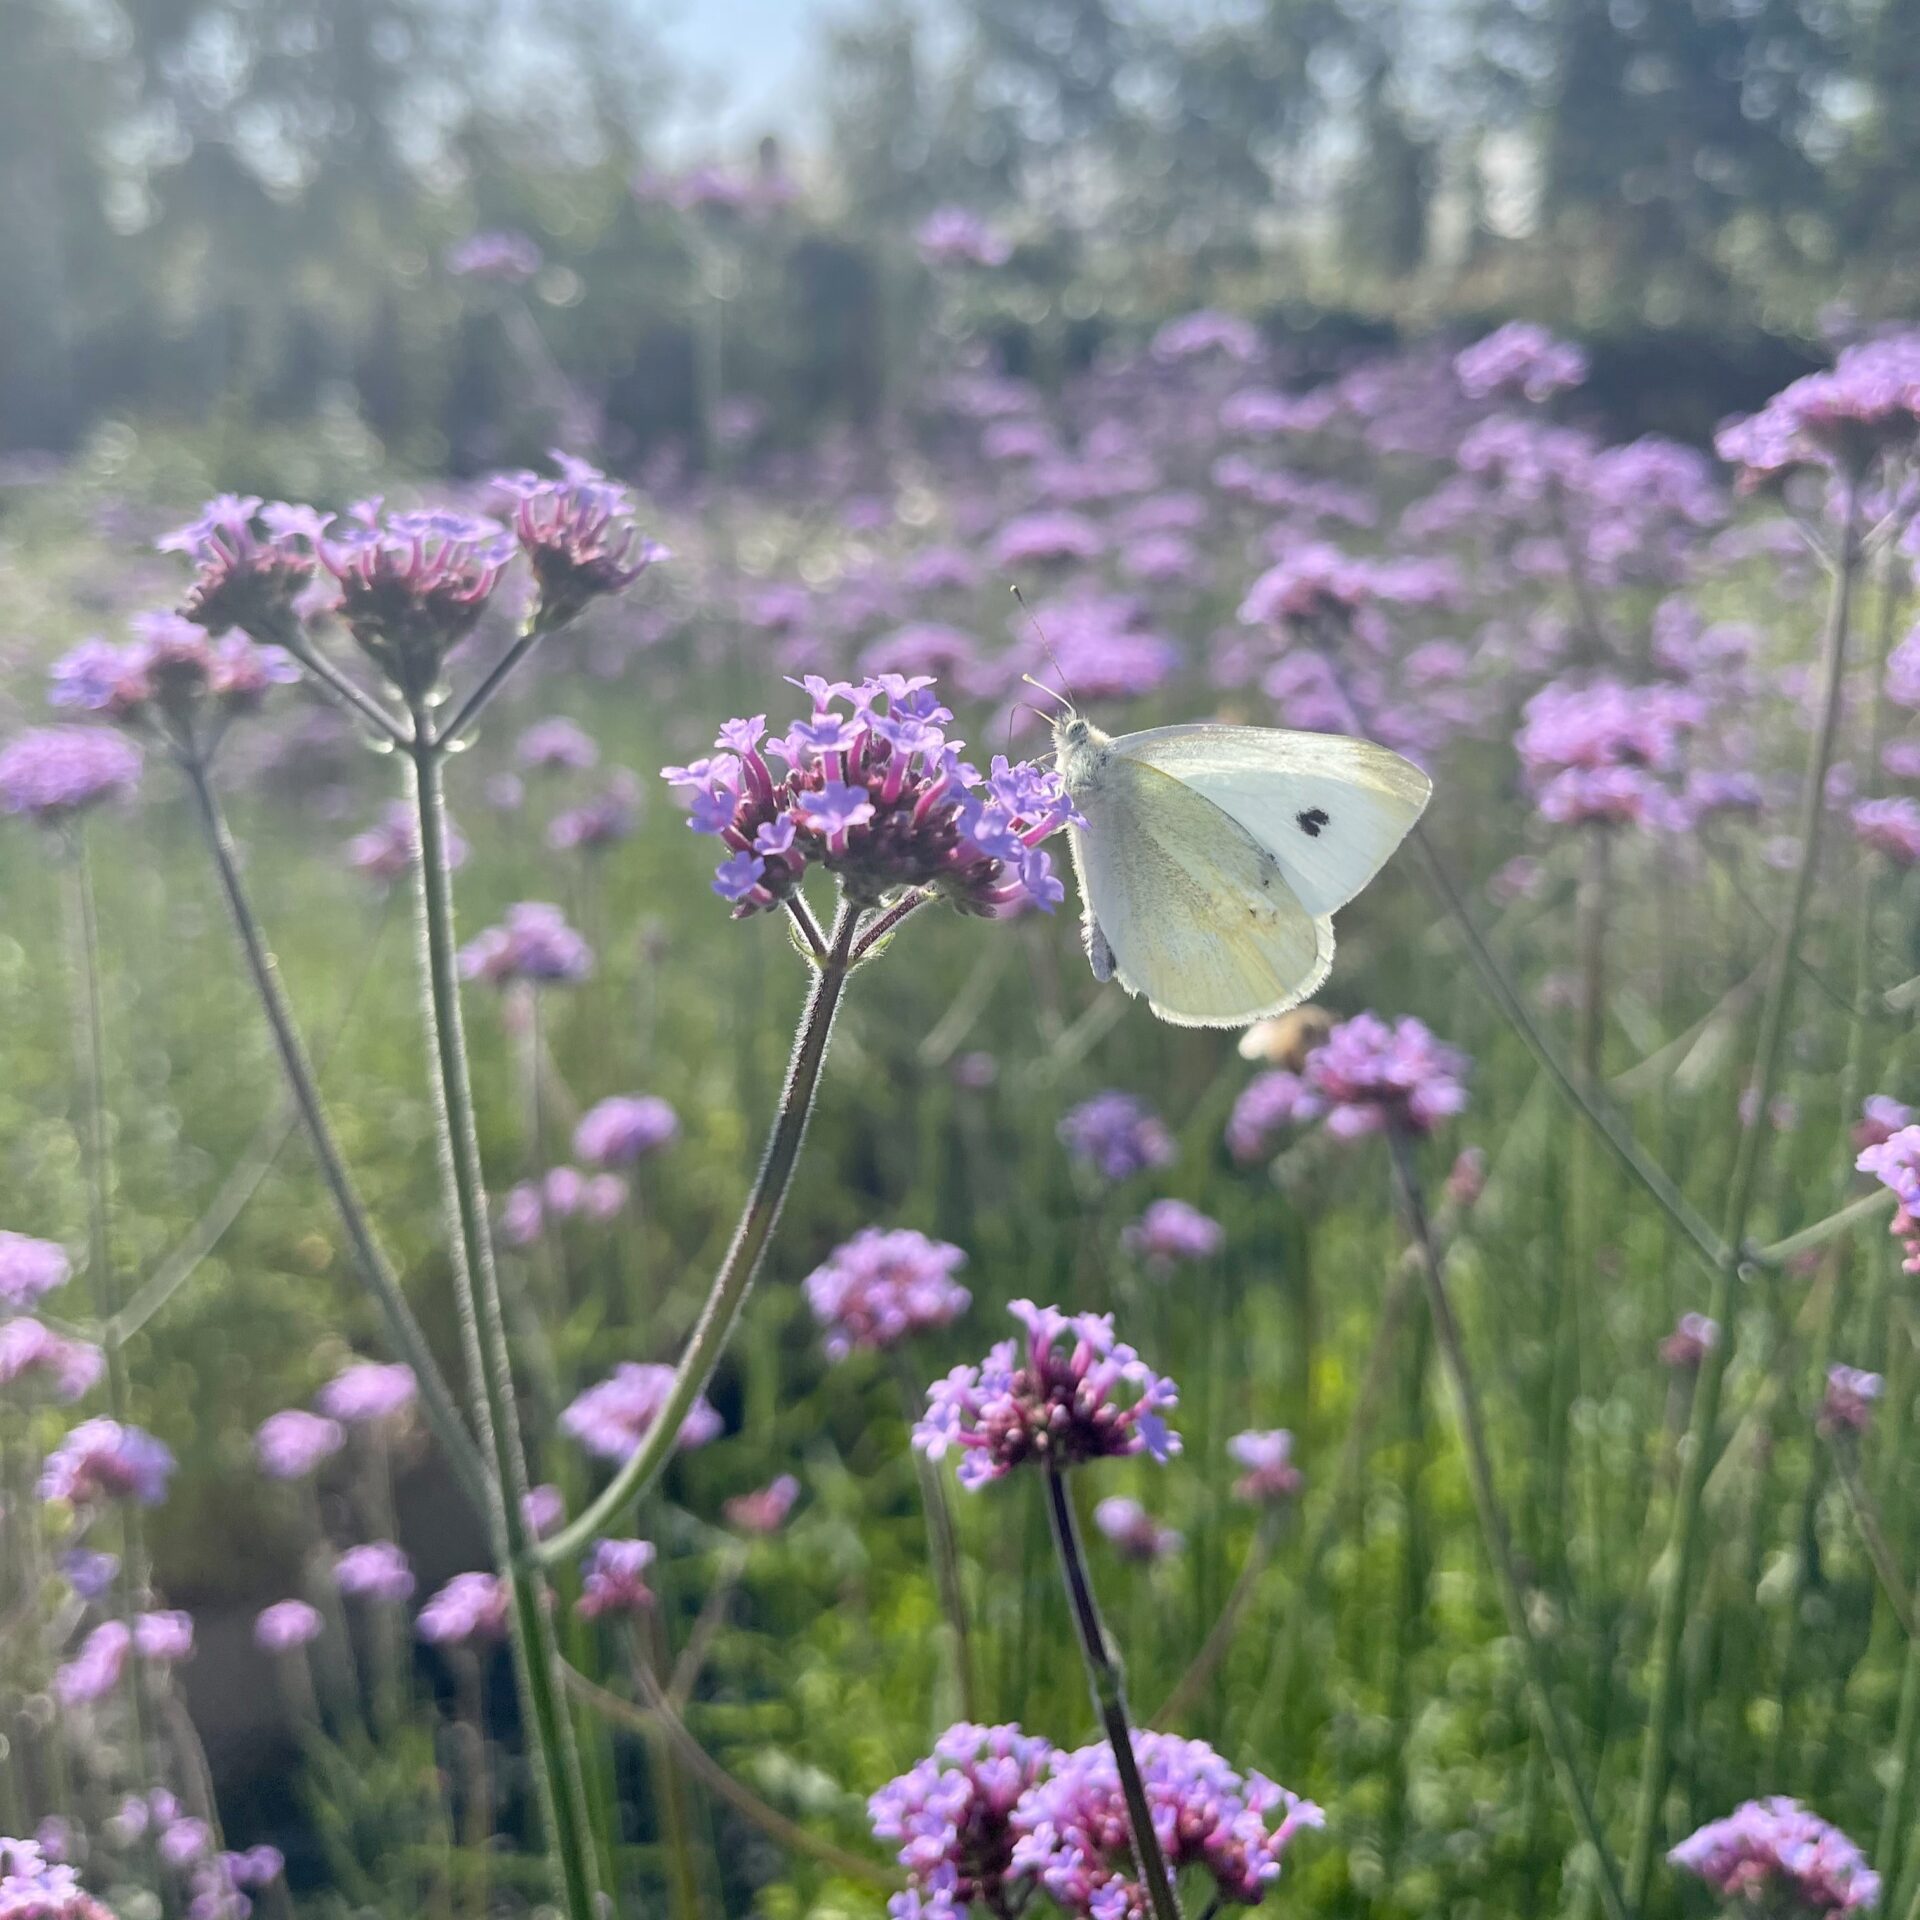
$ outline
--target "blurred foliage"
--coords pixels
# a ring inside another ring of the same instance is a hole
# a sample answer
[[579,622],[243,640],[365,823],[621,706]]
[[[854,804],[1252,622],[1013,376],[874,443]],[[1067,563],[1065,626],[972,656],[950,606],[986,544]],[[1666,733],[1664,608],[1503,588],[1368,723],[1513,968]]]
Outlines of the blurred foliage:
[[[403,465],[467,467],[551,438],[555,371],[597,409],[613,456],[703,439],[695,364],[725,308],[730,391],[770,404],[784,427],[871,416],[913,371],[906,345],[927,310],[909,235],[930,207],[956,201],[1006,221],[1017,255],[976,296],[1006,331],[1074,352],[1210,298],[1292,321],[1330,310],[1417,326],[1520,309],[1603,340],[1681,327],[1741,363],[1753,331],[1809,338],[1837,299],[1869,315],[1911,308],[1920,238],[1920,5],[1914,0],[1416,0],[1247,0],[1196,9],[1112,0],[861,0],[823,31],[811,74],[819,124],[799,204],[759,224],[682,215],[629,194],[676,91],[641,9],[547,0],[12,0],[0,106],[0,449],[68,448],[101,416],[156,411],[197,423],[238,464],[260,425],[350,414]],[[447,246],[490,229],[527,232],[546,262],[525,288],[490,287],[443,271]],[[1759,398],[1771,375],[1756,364],[1722,404]]]

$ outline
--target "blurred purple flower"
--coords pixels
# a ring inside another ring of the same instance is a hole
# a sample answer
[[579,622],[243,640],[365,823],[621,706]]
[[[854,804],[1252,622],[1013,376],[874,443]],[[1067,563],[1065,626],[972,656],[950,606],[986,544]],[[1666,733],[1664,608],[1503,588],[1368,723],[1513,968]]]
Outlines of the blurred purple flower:
[[332,517],[307,506],[251,496],[221,495],[208,502],[196,520],[163,536],[156,544],[160,551],[182,553],[194,567],[194,577],[180,607],[185,616],[214,635],[238,628],[268,640],[277,637],[294,618],[295,604],[318,577],[321,542]]
[[1288,1429],[1249,1430],[1229,1438],[1226,1451],[1245,1471],[1232,1487],[1236,1498],[1254,1504],[1269,1504],[1295,1498],[1301,1487],[1304,1477],[1292,1458],[1293,1436]]
[[60,825],[96,804],[128,795],[138,782],[142,768],[142,754],[130,740],[101,728],[62,725],[29,729],[0,747],[0,811],[26,816],[43,825]]
[[1463,392],[1475,400],[1517,396],[1539,403],[1584,382],[1587,372],[1587,357],[1577,345],[1557,339],[1543,327],[1523,320],[1506,324],[1455,356],[1453,369]]
[[1238,316],[1203,308],[1167,322],[1155,335],[1150,348],[1153,358],[1165,364],[1213,355],[1240,362],[1250,362],[1259,355],[1260,334],[1250,322]]
[[508,1630],[511,1596],[507,1583],[493,1572],[466,1572],[455,1575],[423,1604],[415,1621],[417,1637],[435,1645],[470,1645],[502,1642]]
[[1870,1424],[1874,1407],[1885,1394],[1885,1382],[1880,1374],[1836,1363],[1829,1370],[1826,1389],[1818,1419],[1819,1430],[1830,1435],[1842,1432],[1864,1433]]
[[546,902],[524,900],[509,907],[502,924],[485,929],[458,954],[462,977],[499,987],[517,981],[545,984],[575,984],[587,977],[593,966],[593,955],[584,937],[567,924],[561,908]]
[[581,1118],[573,1138],[574,1153],[587,1165],[604,1168],[630,1166],[669,1145],[679,1134],[679,1120],[673,1108],[659,1096],[639,1094],[609,1097],[597,1103]]
[[522,731],[515,745],[515,757],[519,765],[531,772],[589,771],[599,763],[599,749],[593,738],[573,720],[564,716],[552,716],[534,723]]
[[1283,1068],[1257,1075],[1237,1099],[1226,1128],[1226,1141],[1235,1159],[1247,1164],[1269,1152],[1273,1135],[1279,1130],[1316,1120],[1326,1109],[1320,1095],[1297,1073]]
[[1139,1501],[1128,1496],[1109,1496],[1096,1503],[1093,1513],[1094,1526],[1125,1559],[1150,1564],[1176,1553],[1184,1546],[1184,1536],[1176,1530],[1162,1526]]
[[88,1420],[71,1430],[46,1457],[38,1484],[39,1498],[81,1505],[108,1499],[129,1498],[141,1505],[154,1506],[163,1502],[176,1463],[170,1449],[146,1431],[105,1417]]
[[66,1284],[71,1276],[71,1262],[65,1250],[55,1243],[11,1231],[0,1230],[0,1305],[15,1308],[30,1308],[47,1294]]
[[1337,1138],[1349,1140],[1396,1128],[1423,1135],[1464,1110],[1467,1099],[1465,1079],[1471,1067],[1466,1055],[1438,1041],[1419,1019],[1403,1018],[1390,1025],[1369,1011],[1339,1024],[1306,1058],[1305,1079],[1327,1107],[1326,1129]]
[[474,233],[448,247],[444,255],[445,269],[453,276],[516,286],[536,277],[544,262],[540,248],[526,233],[512,230],[488,230]]
[[67,1405],[82,1398],[100,1379],[106,1366],[103,1351],[92,1343],[60,1335],[32,1317],[19,1316],[0,1323],[0,1388],[43,1387],[53,1401]]
[[277,1480],[295,1480],[307,1477],[345,1444],[345,1431],[337,1420],[301,1409],[285,1409],[267,1418],[254,1433],[255,1456],[263,1474]]
[[1720,1342],[1719,1324],[1709,1316],[1695,1311],[1681,1314],[1673,1332],[1660,1342],[1659,1356],[1664,1364],[1678,1371],[1697,1371],[1707,1356]]
[[[662,1364],[623,1362],[604,1380],[581,1393],[560,1413],[560,1428],[596,1456],[621,1462],[634,1452],[653,1423],[673,1384],[675,1370]],[[716,1438],[723,1429],[722,1418],[703,1395],[696,1398],[681,1425],[676,1444],[683,1449],[699,1447]]]
[[1137,1257],[1164,1269],[1182,1261],[1195,1261],[1214,1257],[1224,1244],[1224,1231],[1218,1222],[1181,1199],[1165,1198],[1150,1203],[1139,1221],[1122,1230],[1122,1244]]
[[800,1483],[792,1474],[782,1474],[765,1487],[730,1498],[723,1505],[723,1515],[728,1524],[745,1533],[761,1536],[773,1534],[784,1525],[800,1493]]
[[1178,1153],[1165,1123],[1134,1095],[1113,1089],[1095,1095],[1073,1108],[1059,1122],[1057,1132],[1070,1157],[1108,1181],[1117,1182],[1141,1172],[1171,1165]]
[[318,1638],[323,1629],[322,1618],[316,1609],[300,1599],[287,1599],[270,1605],[257,1614],[254,1626],[254,1638],[257,1645],[269,1653],[287,1652],[306,1645]]
[[418,1395],[417,1381],[411,1368],[403,1363],[355,1362],[344,1368],[316,1394],[316,1404],[324,1414],[347,1425],[375,1424],[395,1420],[409,1411]]
[[666,548],[643,536],[634,522],[635,503],[629,490],[584,461],[555,450],[552,455],[561,476],[552,480],[527,471],[495,476],[494,485],[513,497],[512,526],[541,591],[537,622],[557,626],[593,599],[623,591],[651,566],[670,557]]
[[405,1552],[391,1542],[380,1541],[352,1546],[334,1560],[334,1578],[341,1594],[395,1606],[407,1601],[415,1590],[416,1580]]
[[574,1609],[581,1618],[592,1619],[611,1614],[634,1614],[652,1606],[655,1596],[644,1579],[657,1554],[652,1542],[638,1539],[603,1539],[596,1541],[585,1561],[581,1594]]
[[953,1277],[967,1258],[957,1246],[932,1240],[915,1230],[866,1227],[837,1247],[803,1284],[814,1318],[824,1331],[825,1352],[834,1360],[842,1360],[857,1348],[885,1350],[925,1330],[948,1325],[967,1309],[972,1294]]
[[[410,875],[418,856],[418,827],[413,807],[403,800],[390,804],[378,825],[357,835],[347,843],[346,855],[349,866],[373,879],[392,885]],[[465,865],[471,849],[450,820],[446,823],[445,854],[448,871],[455,871]]]
[[961,207],[943,206],[930,213],[916,230],[915,241],[922,259],[932,266],[973,266],[996,268],[1005,265],[1012,253],[1009,245],[980,217]]
[[1672,1849],[1668,1857],[1674,1865],[1699,1877],[1720,1900],[1785,1920],[1805,1920],[1870,1908],[1878,1902],[1880,1882],[1853,1841],[1788,1797],[1742,1804],[1732,1815],[1704,1826]]
[[1888,856],[1900,866],[1910,867],[1920,862],[1920,802],[1903,796],[1860,801],[1851,807],[1850,817],[1856,836],[1865,845]]

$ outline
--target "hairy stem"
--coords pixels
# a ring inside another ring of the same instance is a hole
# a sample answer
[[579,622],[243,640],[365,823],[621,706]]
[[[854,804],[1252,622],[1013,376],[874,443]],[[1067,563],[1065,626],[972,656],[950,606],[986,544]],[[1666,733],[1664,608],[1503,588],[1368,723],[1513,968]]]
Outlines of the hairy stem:
[[783,1208],[800,1155],[840,999],[851,969],[859,911],[842,899],[803,1013],[779,1107],[760,1170],[677,1368],[670,1391],[639,1445],[597,1497],[571,1523],[538,1545],[538,1559],[548,1566],[577,1554],[648,1489],[669,1460],[685,1417],[710,1381],[752,1287]]
[[417,698],[411,705],[415,739],[408,752],[419,839],[419,914],[423,980],[422,1013],[433,1056],[432,1082],[453,1277],[459,1306],[474,1425],[493,1464],[487,1517],[495,1565],[511,1588],[514,1666],[550,1845],[556,1890],[569,1920],[599,1920],[594,1857],[572,1729],[558,1683],[558,1652],[545,1580],[531,1560],[523,1500],[529,1488],[501,1296],[488,1221],[460,999],[441,749],[431,744],[427,706]]
[[380,1308],[392,1346],[418,1378],[423,1411],[463,1491],[482,1515],[488,1509],[487,1471],[463,1423],[452,1394],[348,1172],[278,968],[248,894],[235,844],[203,759],[184,755],[181,762],[194,800],[197,820],[210,852],[252,981],[273,1037],[285,1081],[360,1274]]
[[1095,1711],[1109,1742],[1126,1805],[1136,1865],[1152,1920],[1182,1920],[1180,1904],[1161,1851],[1135,1754],[1121,1668],[1094,1599],[1076,1518],[1064,1474],[1050,1463],[1046,1469],[1050,1522]]
[[[1841,482],[1841,542],[1822,641],[1819,710],[1809,747],[1801,794],[1799,855],[1788,908],[1772,952],[1749,1093],[1755,1109],[1753,1124],[1743,1129],[1730,1185],[1722,1253],[1715,1266],[1707,1312],[1724,1330],[1730,1327],[1730,1308],[1769,1125],[1767,1120],[1815,874],[1827,779],[1838,727],[1854,578],[1857,568],[1857,480],[1849,475]],[[1628,1900],[1643,1905],[1659,1843],[1680,1705],[1682,1641],[1702,1528],[1705,1494],[1732,1338],[1724,1335],[1703,1357],[1693,1402],[1669,1544],[1667,1581],[1661,1592],[1654,1633],[1652,1695],[1643,1746],[1627,1880]]]
[[1610,1920],[1628,1920],[1633,1910],[1622,1890],[1619,1871],[1578,1768],[1572,1739],[1554,1694],[1546,1655],[1534,1631],[1512,1552],[1510,1530],[1499,1499],[1477,1391],[1445,1283],[1444,1272],[1413,1164],[1409,1144],[1399,1129],[1389,1129],[1388,1142],[1395,1178],[1411,1236],[1418,1251],[1436,1340],[1453,1393],[1474,1500],[1490,1565],[1511,1636],[1520,1650],[1526,1687],[1561,1794],[1594,1860],[1601,1900]]

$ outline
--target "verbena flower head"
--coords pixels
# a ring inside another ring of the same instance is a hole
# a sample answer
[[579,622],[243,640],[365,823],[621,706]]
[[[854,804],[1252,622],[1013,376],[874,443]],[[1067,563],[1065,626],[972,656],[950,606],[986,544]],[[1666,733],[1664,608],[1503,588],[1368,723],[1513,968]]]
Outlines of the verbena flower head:
[[60,725],[29,729],[0,747],[0,811],[22,815],[44,825],[59,826],[102,802],[127,796],[139,781],[143,762],[137,745],[120,735],[102,728]]
[[547,828],[547,846],[558,852],[597,853],[630,837],[637,827],[641,809],[641,796],[637,781],[628,770],[616,770],[605,787],[579,805],[557,813]]
[[922,259],[932,266],[973,266],[994,268],[1005,265],[1012,255],[1009,244],[976,214],[956,206],[943,206],[930,213],[915,231],[915,242]]
[[383,673],[403,694],[425,698],[435,691],[447,652],[474,628],[514,551],[514,537],[495,521],[444,509],[383,513],[380,499],[360,502],[320,545],[321,558],[338,583],[334,611]]
[[1605,679],[1583,684],[1556,681],[1529,699],[1515,744],[1542,816],[1559,825],[1591,820],[1659,826],[1677,825],[1682,817],[1669,777],[1675,772],[1684,739],[1705,721],[1707,709],[1696,693],[1667,683],[1633,688]]
[[0,1838],[0,1920],[116,1920],[111,1910],[83,1889],[74,1866],[51,1860],[38,1842],[27,1839]]
[[[1915,1122],[1914,1109],[1890,1096],[1876,1093],[1866,1097],[1862,1104],[1861,1117],[1852,1130],[1853,1145],[1861,1151],[1880,1145]],[[1915,1140],[1916,1149],[1920,1149],[1920,1140]]]
[[[374,880],[392,885],[410,875],[419,858],[418,824],[414,809],[404,800],[388,806],[378,825],[353,837],[346,845],[347,864]],[[449,819],[444,835],[447,870],[455,871],[465,865],[471,849]]]
[[1523,320],[1506,324],[1456,355],[1452,367],[1463,392],[1477,400],[1516,395],[1538,403],[1582,383],[1587,375],[1587,355],[1576,345],[1556,338],[1547,329]]
[[669,1145],[679,1134],[679,1120],[672,1106],[659,1096],[643,1095],[612,1096],[597,1103],[581,1118],[572,1140],[575,1154],[583,1163],[602,1168],[630,1166]]
[[1707,1824],[1672,1849],[1668,1857],[1674,1865],[1700,1878],[1721,1900],[1784,1920],[1807,1920],[1872,1908],[1880,1896],[1880,1880],[1851,1839],[1792,1799],[1782,1796],[1744,1804],[1726,1818]]
[[1860,473],[1880,453],[1910,450],[1920,439],[1920,335],[1905,333],[1845,348],[1830,371],[1808,375],[1786,387],[1755,414],[1724,427],[1716,438],[1716,452],[1738,470],[1741,489],[1749,490],[1801,466],[1836,466]]
[[1227,1452],[1245,1471],[1233,1486],[1234,1497],[1253,1504],[1270,1504],[1290,1499],[1298,1494],[1304,1477],[1292,1458],[1293,1436],[1289,1430],[1247,1430],[1228,1439]]
[[468,1572],[455,1575],[422,1606],[415,1623],[416,1634],[423,1640],[436,1645],[470,1645],[501,1642],[507,1635],[511,1594],[508,1585],[499,1575],[489,1572]]
[[[1029,904],[1050,911],[1065,895],[1041,842],[1076,818],[1058,774],[1030,763],[1012,765],[998,755],[984,780],[942,730],[953,715],[936,701],[926,679],[884,675],[854,684],[805,678],[814,713],[780,738],[768,738],[764,715],[726,723],[710,758],[662,772],[688,803],[693,831],[719,836],[728,850],[713,887],[741,916],[779,906],[815,865],[833,873],[852,900],[869,905],[910,886],[933,887],[964,912],[994,915]],[[787,768],[777,778],[767,756]]]
[[531,772],[550,772],[589,771],[598,765],[599,745],[577,722],[563,715],[553,715],[535,722],[523,730],[515,743],[514,754],[519,765]]
[[[1133,1748],[1155,1829],[1171,1877],[1190,1869],[1207,1872],[1221,1902],[1258,1905],[1280,1875],[1283,1856],[1299,1831],[1324,1824],[1321,1810],[1256,1772],[1241,1776],[1204,1742],[1144,1730],[1133,1735]],[[1079,1920],[1144,1920],[1151,1910],[1146,1890],[1138,1883],[1123,1792],[1111,1747],[1105,1742],[1056,1756],[1050,1775],[1029,1789],[1013,1810],[1015,1873],[1032,1876],[1065,1913]]]
[[1226,1128],[1226,1142],[1235,1159],[1247,1164],[1270,1152],[1274,1135],[1280,1131],[1318,1118],[1326,1110],[1324,1101],[1299,1073],[1282,1068],[1260,1074],[1248,1084],[1236,1101]]
[[561,908],[546,902],[528,901],[511,905],[502,924],[484,930],[458,954],[461,975],[499,987],[519,980],[542,984],[576,984],[592,972],[593,954],[585,938],[567,923]]
[[957,1246],[932,1240],[915,1230],[868,1227],[834,1250],[804,1283],[809,1306],[824,1331],[824,1344],[830,1359],[842,1360],[856,1348],[886,1349],[924,1330],[948,1325],[970,1305],[971,1292],[954,1278],[967,1257]]
[[1184,1544],[1184,1536],[1177,1530],[1162,1526],[1140,1501],[1129,1496],[1110,1496],[1097,1503],[1092,1514],[1095,1527],[1124,1558],[1149,1564],[1178,1552]]
[[1843,1364],[1834,1364],[1830,1369],[1818,1421],[1821,1431],[1830,1434],[1844,1433],[1863,1434],[1871,1423],[1874,1408],[1884,1395],[1885,1383],[1882,1375]]
[[396,1420],[410,1411],[418,1395],[418,1384],[412,1369],[403,1363],[357,1362],[349,1364],[319,1390],[315,1400],[322,1414],[348,1425],[380,1424]]
[[41,1498],[81,1505],[125,1497],[148,1507],[162,1503],[176,1463],[170,1450],[152,1435],[139,1428],[104,1417],[87,1420],[71,1430],[45,1459],[37,1490]]
[[560,471],[557,479],[521,472],[497,476],[494,483],[514,499],[511,519],[514,533],[532,568],[541,596],[535,619],[544,626],[560,625],[593,599],[622,591],[655,563],[669,557],[667,549],[642,535],[634,522],[635,503],[627,488],[580,459],[556,450],[550,455]]
[[634,1614],[652,1606],[655,1597],[644,1578],[656,1557],[656,1549],[650,1541],[630,1539],[599,1539],[591,1549],[584,1566],[582,1591],[575,1610],[581,1617],[592,1619],[611,1614]]
[[[634,1452],[653,1423],[672,1386],[675,1370],[662,1364],[623,1362],[604,1380],[580,1394],[560,1413],[560,1427],[593,1454],[620,1462]],[[682,1424],[675,1444],[684,1449],[705,1445],[723,1430],[722,1418],[703,1395],[697,1397]]]
[[54,1691],[63,1704],[71,1706],[94,1703],[110,1696],[121,1686],[130,1652],[136,1654],[142,1663],[167,1667],[190,1657],[194,1646],[191,1617],[175,1610],[136,1614],[131,1626],[118,1619],[96,1625],[79,1647],[73,1659],[55,1670]]
[[929,1388],[927,1411],[914,1429],[913,1444],[934,1459],[959,1448],[958,1476],[962,1485],[975,1489],[1029,1461],[1057,1468],[1144,1452],[1162,1462],[1179,1451],[1180,1442],[1163,1417],[1178,1401],[1174,1383],[1151,1372],[1131,1347],[1115,1341],[1111,1314],[1069,1314],[1018,1299],[1008,1309],[1026,1327],[1025,1337],[999,1343],[978,1366],[959,1366]]
[[782,1474],[766,1487],[728,1499],[723,1505],[723,1515],[728,1524],[745,1533],[763,1536],[776,1532],[785,1524],[800,1493],[800,1483],[792,1474]]
[[544,260],[540,248],[530,236],[518,230],[487,230],[474,233],[448,247],[443,257],[446,272],[457,277],[514,285],[533,279],[540,271]]
[[315,1608],[303,1600],[287,1599],[268,1606],[257,1615],[254,1626],[254,1638],[257,1645],[269,1653],[287,1652],[306,1645],[318,1638],[323,1629],[322,1617]]
[[1326,1107],[1326,1130],[1339,1139],[1353,1139],[1395,1128],[1422,1135],[1464,1110],[1467,1098],[1465,1080],[1471,1065],[1464,1054],[1439,1042],[1420,1020],[1408,1017],[1389,1024],[1370,1012],[1336,1025],[1323,1044],[1308,1055],[1306,1080]]
[[345,1430],[335,1419],[300,1409],[286,1409],[268,1417],[254,1433],[255,1456],[262,1472],[271,1479],[290,1480],[306,1478],[345,1444]]
[[1164,1198],[1149,1204],[1139,1221],[1122,1230],[1122,1243],[1133,1255],[1163,1270],[1183,1261],[1196,1261],[1213,1257],[1223,1248],[1225,1235],[1220,1223],[1180,1199]]
[[71,1262],[64,1248],[55,1243],[16,1232],[0,1230],[0,1304],[12,1308],[30,1308],[47,1294],[66,1284],[71,1277]]
[[[1890,1231],[1905,1246],[1904,1270],[1920,1274],[1920,1125],[1904,1125],[1862,1149],[1855,1162],[1857,1170],[1870,1174],[1894,1194],[1897,1204]],[[1889,1110],[1898,1104],[1889,1102]]]
[[1904,868],[1920,863],[1920,803],[1906,796],[1865,800],[1854,804],[1850,811],[1850,819],[1856,835],[1863,844],[1885,855]]
[[105,1364],[102,1349],[88,1342],[60,1335],[32,1317],[20,1316],[0,1323],[0,1388],[24,1389],[37,1386],[58,1403],[69,1404],[83,1397],[101,1379]]
[[1659,1356],[1664,1364],[1677,1371],[1696,1372],[1719,1343],[1720,1329],[1718,1322],[1708,1315],[1689,1311],[1681,1315],[1673,1331],[1660,1342]]
[[337,1587],[344,1596],[395,1605],[406,1602],[415,1590],[416,1580],[405,1552],[391,1542],[379,1541],[352,1546],[336,1558],[333,1569]]
[[298,667],[280,647],[259,645],[240,632],[217,639],[184,615],[164,611],[138,616],[133,623],[140,637],[120,647],[97,639],[84,642],[55,662],[50,671],[49,701],[52,706],[90,712],[129,727],[152,727],[168,738],[189,740],[202,709],[210,705],[222,716],[232,717],[256,710],[271,688],[298,680]]
[[530,1488],[522,1500],[522,1517],[528,1532],[536,1540],[544,1539],[557,1530],[565,1519],[566,1509],[564,1497],[558,1486],[549,1482]]
[[1105,1180],[1118,1182],[1137,1173],[1170,1165],[1177,1156],[1174,1141],[1164,1122],[1139,1097],[1108,1089],[1071,1109],[1059,1122],[1057,1132],[1071,1158],[1088,1167]]
[[1238,362],[1252,361],[1259,354],[1260,336],[1254,324],[1242,317],[1210,309],[1200,309],[1169,321],[1158,330],[1151,344],[1152,357],[1164,364],[1216,355]]
[[81,1600],[94,1601],[104,1597],[118,1572],[120,1562],[117,1555],[77,1546],[61,1553],[58,1563],[60,1572]]
[[1013,1812],[1023,1795],[1045,1778],[1056,1756],[1050,1743],[1009,1723],[990,1727],[962,1722],[942,1733],[930,1756],[871,1795],[867,1807],[875,1838],[898,1843],[897,1859],[909,1877],[909,1892],[893,1897],[889,1910],[896,1920],[957,1920],[980,1901],[992,1912],[1008,1912],[1005,1887],[1013,1866]]
[[295,603],[313,582],[318,571],[320,543],[332,517],[307,506],[249,496],[220,495],[207,503],[198,519],[163,536],[156,544],[160,551],[182,553],[194,567],[194,577],[181,604],[181,613],[213,635],[237,628],[260,637],[275,637],[293,620]]

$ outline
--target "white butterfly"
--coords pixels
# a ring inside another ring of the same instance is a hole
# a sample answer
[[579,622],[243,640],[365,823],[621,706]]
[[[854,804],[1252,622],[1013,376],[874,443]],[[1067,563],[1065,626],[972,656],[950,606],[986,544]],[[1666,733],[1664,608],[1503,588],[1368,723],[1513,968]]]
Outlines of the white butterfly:
[[1377,744],[1335,735],[1209,724],[1162,727],[1114,738],[1070,712],[1054,723],[1055,758],[1065,786],[1088,825],[1072,830],[1072,851],[1085,914],[1086,949],[1096,979],[1115,978],[1165,1022],[1193,1026],[1242,1026],[1300,1003],[1325,982],[1335,949],[1331,914],[1366,887],[1419,818],[1431,794],[1431,781],[1416,765]]

